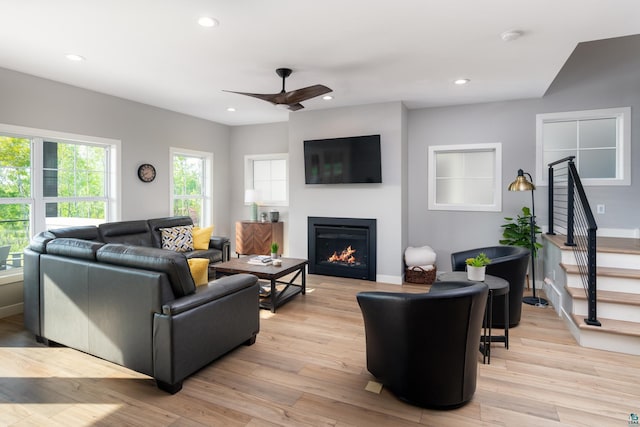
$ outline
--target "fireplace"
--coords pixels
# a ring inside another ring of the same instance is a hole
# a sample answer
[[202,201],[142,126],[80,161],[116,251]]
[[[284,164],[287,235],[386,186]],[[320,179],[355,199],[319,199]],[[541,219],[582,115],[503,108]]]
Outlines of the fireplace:
[[376,281],[376,219],[318,217],[308,217],[308,255],[309,261],[308,270],[309,274],[317,274]]

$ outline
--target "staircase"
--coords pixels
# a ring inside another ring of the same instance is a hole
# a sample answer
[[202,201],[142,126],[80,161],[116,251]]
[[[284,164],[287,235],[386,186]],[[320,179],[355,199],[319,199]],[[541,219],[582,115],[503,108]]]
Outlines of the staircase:
[[640,239],[628,238],[597,237],[597,317],[602,326],[589,326],[583,321],[587,316],[587,299],[571,247],[565,246],[566,236],[558,235],[545,235],[543,239],[544,245],[544,289],[554,308],[566,321],[575,339],[581,346],[636,355],[640,355]]

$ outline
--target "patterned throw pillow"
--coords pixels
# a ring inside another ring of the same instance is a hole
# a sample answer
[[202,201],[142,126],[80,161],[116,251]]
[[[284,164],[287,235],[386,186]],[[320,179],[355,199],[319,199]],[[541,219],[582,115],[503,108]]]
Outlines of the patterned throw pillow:
[[172,250],[178,252],[186,252],[194,250],[192,231],[193,225],[188,225],[186,226],[179,226],[168,228],[161,228],[162,238],[162,249]]

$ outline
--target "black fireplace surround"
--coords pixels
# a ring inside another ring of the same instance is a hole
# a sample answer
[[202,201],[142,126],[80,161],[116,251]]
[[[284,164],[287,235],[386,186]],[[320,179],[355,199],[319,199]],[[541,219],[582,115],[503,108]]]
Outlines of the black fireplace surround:
[[309,274],[326,275],[375,281],[376,277],[376,219],[320,217],[308,217],[308,256],[309,260],[308,269]]

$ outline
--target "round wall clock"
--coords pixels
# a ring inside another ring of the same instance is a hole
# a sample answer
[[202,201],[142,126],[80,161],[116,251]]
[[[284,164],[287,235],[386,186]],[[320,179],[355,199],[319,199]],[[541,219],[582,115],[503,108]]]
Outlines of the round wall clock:
[[141,181],[146,182],[150,182],[154,180],[156,176],[156,171],[154,166],[150,164],[143,164],[139,166],[138,171],[138,176]]

